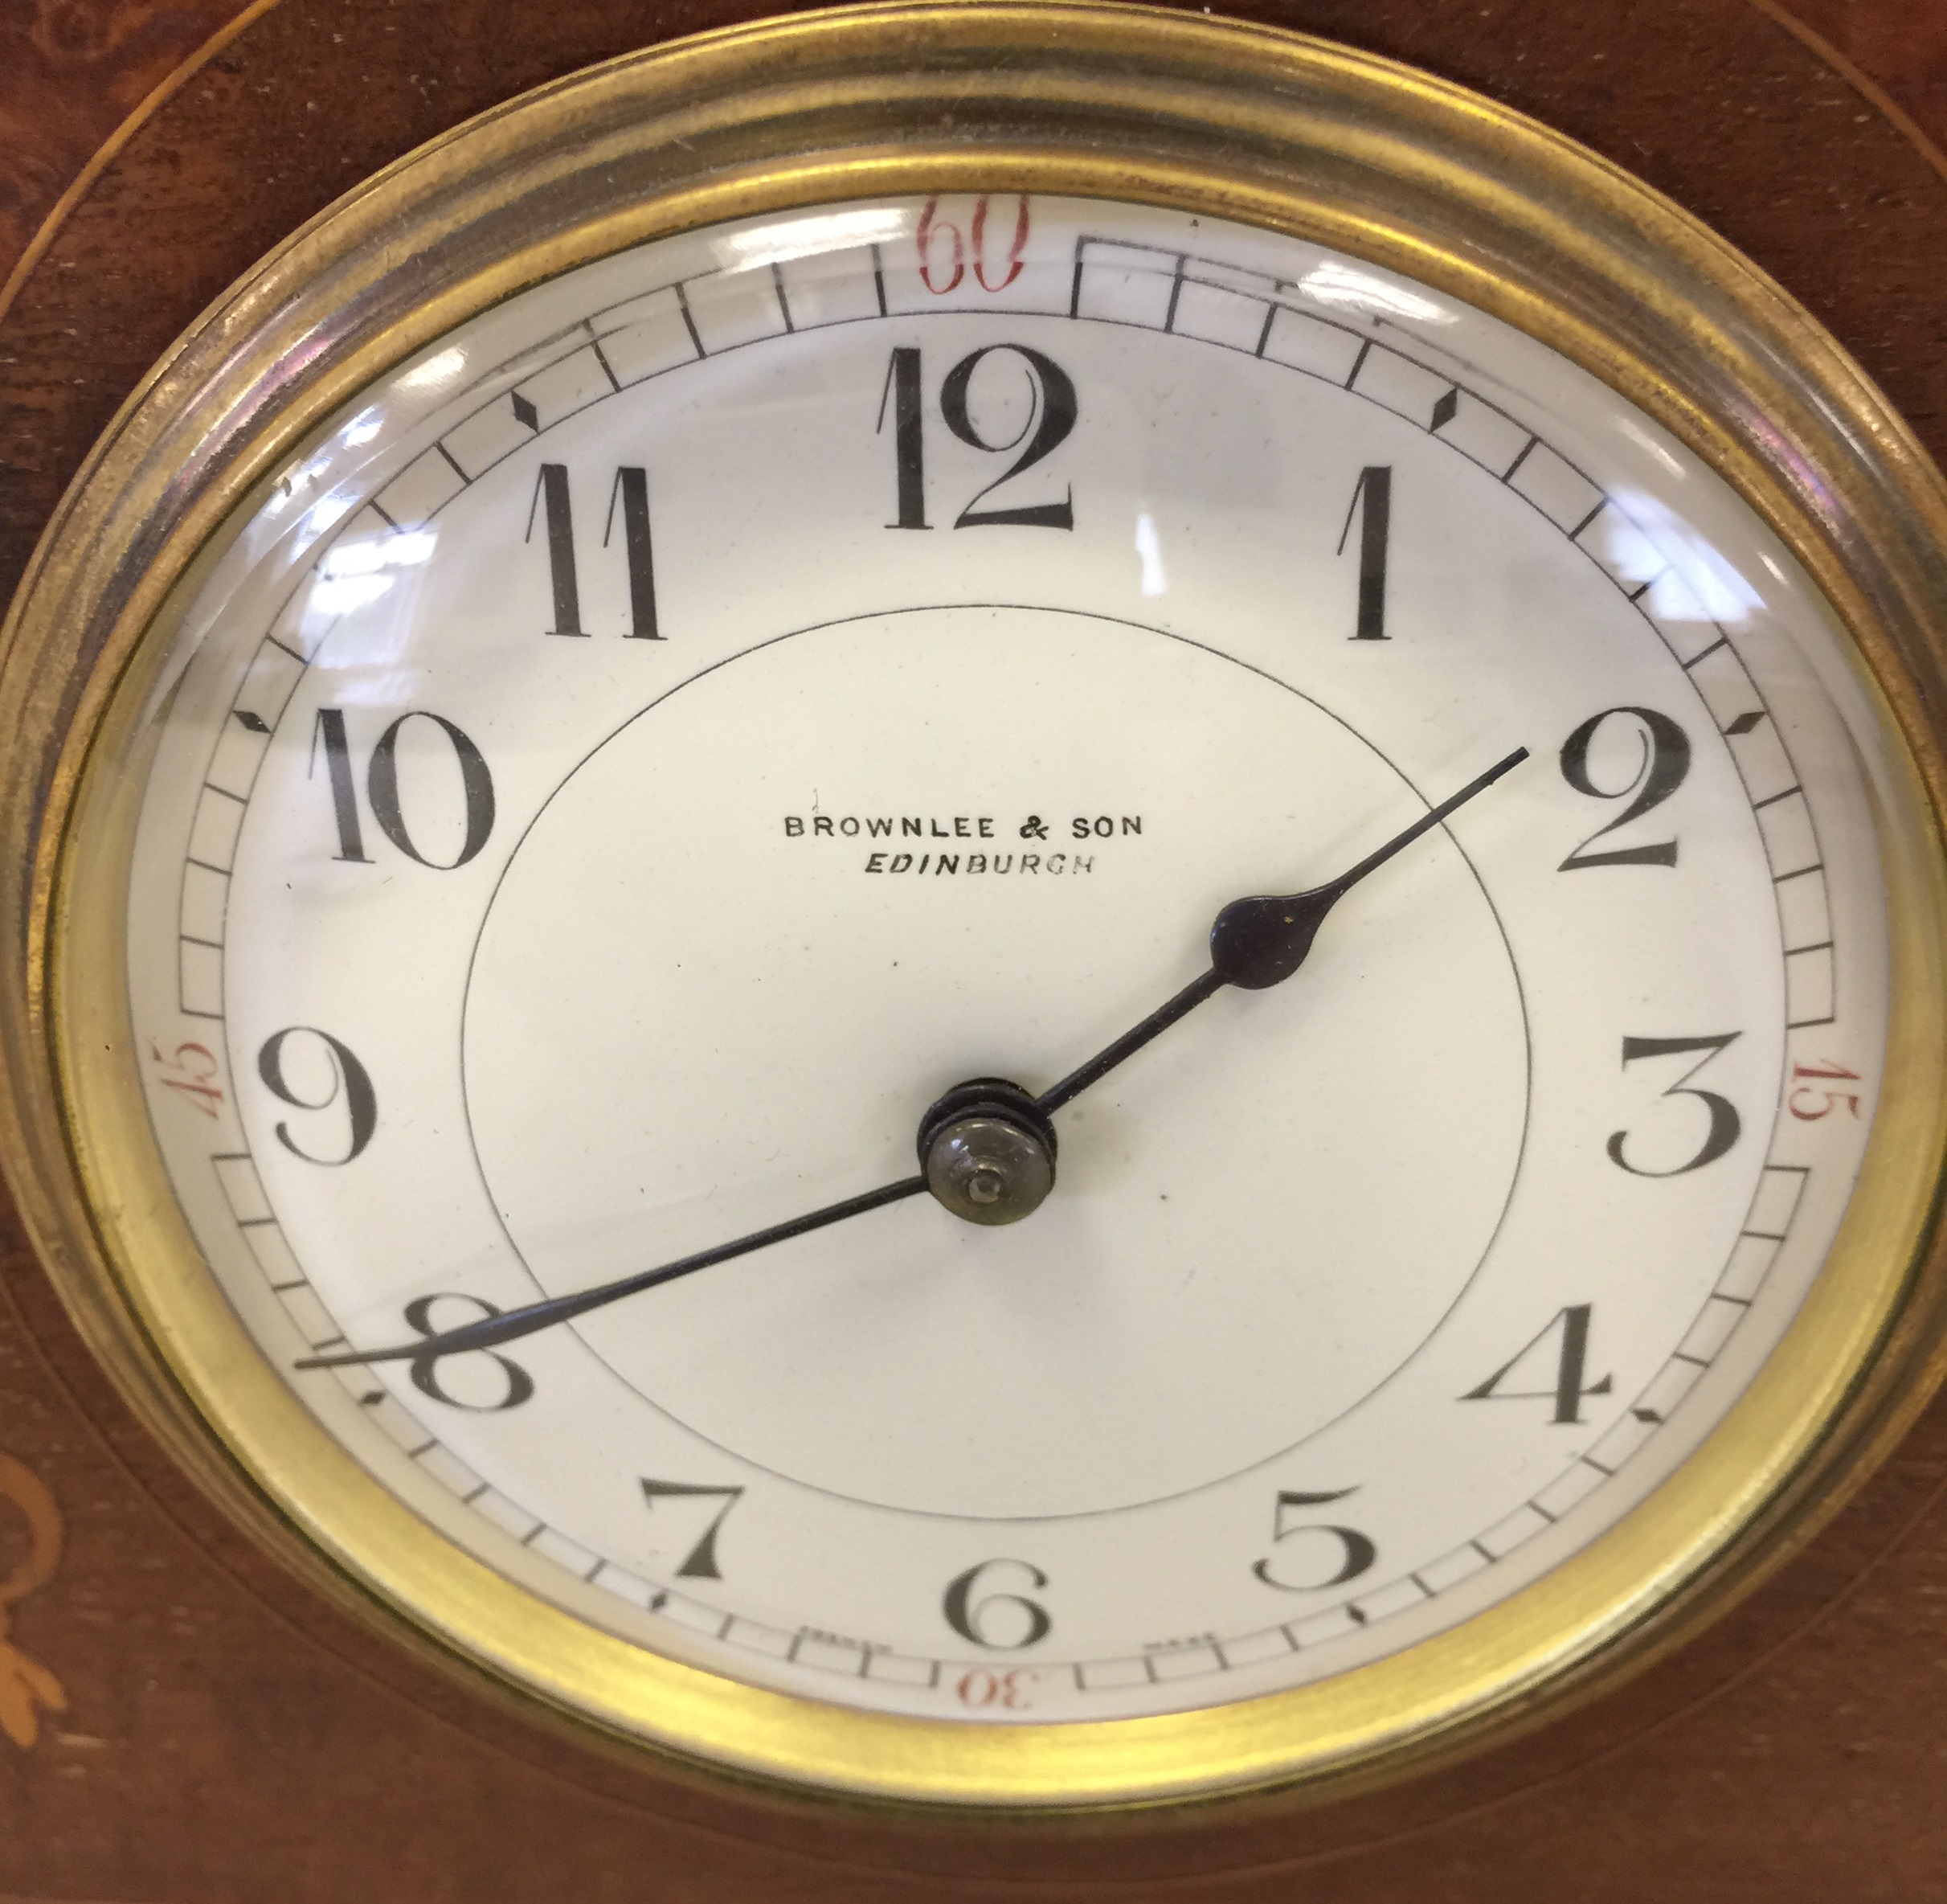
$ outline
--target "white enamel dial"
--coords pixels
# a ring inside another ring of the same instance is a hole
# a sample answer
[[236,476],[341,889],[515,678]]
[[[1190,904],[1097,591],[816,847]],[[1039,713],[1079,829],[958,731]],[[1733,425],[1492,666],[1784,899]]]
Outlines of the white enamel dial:
[[[1829,610],[1757,517],[1671,436],[1587,373],[1491,317],[1314,244],[1137,206],[1008,197],[839,205],[699,232],[605,259],[498,305],[363,395],[277,483],[200,588],[165,686],[129,888],[130,1006],[157,1144],[209,1267],[269,1362],[359,1464],[460,1548],[592,1624],[727,1677],[845,1705],[976,1722],[1112,1718],[1220,1704],[1344,1672],[1466,1620],[1560,1566],[1665,1480],[1751,1382],[1818,1271],[1847,1202],[1872,1116],[1888,1012],[1884,891],[1862,760],[1873,745]],[[990,1228],[914,1194],[481,1349],[313,1368],[624,1279],[915,1176],[920,1116],[950,1086],[996,1076],[1041,1094],[1208,969],[1212,920],[1232,900],[1324,885],[1519,748],[1528,758],[1346,893],[1287,981],[1220,990],[1058,1111],[1056,1185],[1031,1216]]]

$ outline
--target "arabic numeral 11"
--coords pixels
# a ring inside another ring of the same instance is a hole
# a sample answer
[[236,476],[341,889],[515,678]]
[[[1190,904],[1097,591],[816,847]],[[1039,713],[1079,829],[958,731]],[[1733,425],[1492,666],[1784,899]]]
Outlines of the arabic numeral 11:
[[[557,637],[587,637],[592,631],[583,626],[569,469],[564,463],[542,463],[538,472],[523,540],[531,544],[538,517],[544,526],[554,610],[554,625],[546,632]],[[662,640],[657,615],[647,471],[640,466],[618,467],[610,488],[601,547],[609,548],[620,514],[630,602],[629,639]]]

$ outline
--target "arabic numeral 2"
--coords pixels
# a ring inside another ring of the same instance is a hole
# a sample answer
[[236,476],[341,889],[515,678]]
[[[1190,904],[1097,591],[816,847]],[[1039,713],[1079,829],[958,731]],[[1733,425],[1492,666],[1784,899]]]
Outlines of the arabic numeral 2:
[[[973,351],[953,365],[940,387],[939,414],[955,437],[975,449],[996,457],[1019,452],[1002,473],[977,492],[955,518],[955,530],[980,526],[1037,527],[1073,530],[1072,486],[1065,489],[1062,501],[982,507],[988,497],[1049,457],[1071,435],[1078,417],[1078,402],[1073,380],[1050,358],[1024,345],[996,344]],[[917,346],[898,346],[891,352],[875,428],[882,436],[891,420],[897,498],[897,518],[888,528],[929,530],[926,516],[925,414],[922,352]],[[1009,411],[1025,411],[1012,436],[1004,435]],[[1008,379],[1004,367],[1012,359],[1020,381]],[[989,370],[980,379],[984,394],[976,392],[976,377],[985,363]]]
[[[1687,735],[1677,723],[1657,710],[1636,706],[1605,709],[1579,725],[1563,743],[1559,760],[1564,779],[1577,792],[1600,800],[1629,800],[1623,810],[1589,837],[1561,862],[1559,870],[1629,866],[1676,866],[1679,845],[1675,839],[1591,852],[1594,842],[1663,804],[1679,789],[1690,770],[1691,747]],[[1624,725],[1633,725],[1638,751],[1631,763],[1620,738]],[[1600,757],[1603,770],[1600,776],[1592,755]],[[1627,767],[1626,779],[1615,773],[1618,766]],[[1605,727],[1610,732],[1606,747],[1600,739]],[[1603,779],[1620,779],[1622,784],[1605,785]]]

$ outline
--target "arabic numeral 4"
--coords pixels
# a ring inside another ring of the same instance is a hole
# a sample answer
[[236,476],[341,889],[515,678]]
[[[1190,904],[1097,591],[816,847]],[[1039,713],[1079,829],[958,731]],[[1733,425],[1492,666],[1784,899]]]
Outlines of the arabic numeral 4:
[[[1611,1394],[1614,1378],[1607,1373],[1592,1382],[1587,1380],[1593,1304],[1566,1305],[1511,1357],[1483,1382],[1460,1398],[1464,1400],[1541,1400],[1552,1402],[1552,1422],[1572,1426],[1582,1422],[1581,1403],[1585,1398]],[[1511,1382],[1536,1384],[1528,1386],[1504,1386]]]

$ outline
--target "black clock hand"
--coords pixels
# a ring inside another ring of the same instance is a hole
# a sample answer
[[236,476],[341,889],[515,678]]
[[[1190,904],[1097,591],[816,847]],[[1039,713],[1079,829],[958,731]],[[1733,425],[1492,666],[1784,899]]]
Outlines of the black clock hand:
[[[1526,747],[1518,749],[1330,883],[1299,894],[1241,899],[1222,908],[1211,930],[1212,968],[1116,1041],[1036,1099],[1000,1080],[976,1080],[949,1092],[929,1112],[922,1128],[920,1149],[929,1173],[906,1178],[718,1246],[591,1289],[544,1300],[387,1349],[310,1356],[293,1365],[301,1370],[436,1358],[469,1350],[493,1349],[652,1287],[932,1189],[955,1212],[976,1222],[1007,1221],[1037,1206],[1052,1184],[1053,1133],[1047,1118],[1226,984],[1259,989],[1282,981],[1301,965],[1329,908],[1357,882],[1528,757]],[[961,1120],[977,1121],[1000,1149],[961,1155],[959,1184],[935,1183],[954,1161],[935,1144],[943,1134],[951,1140]],[[1009,1192],[997,1187],[1020,1171],[1037,1144],[1043,1149],[1036,1190],[1003,1215]]]
[[301,1370],[399,1360],[415,1361],[469,1350],[493,1349],[539,1329],[567,1321],[640,1291],[923,1192],[929,1187],[925,1176],[914,1176],[701,1251],[588,1290],[534,1303],[449,1330],[427,1335],[413,1343],[368,1351],[351,1350],[305,1358],[292,1365]]
[[1221,908],[1210,931],[1211,968],[1096,1055],[1033,1101],[1044,1117],[1066,1104],[1227,984],[1246,989],[1266,989],[1291,976],[1306,960],[1322,922],[1333,905],[1362,879],[1519,764],[1529,753],[1524,747],[1517,749],[1333,881],[1299,894],[1241,898]]

